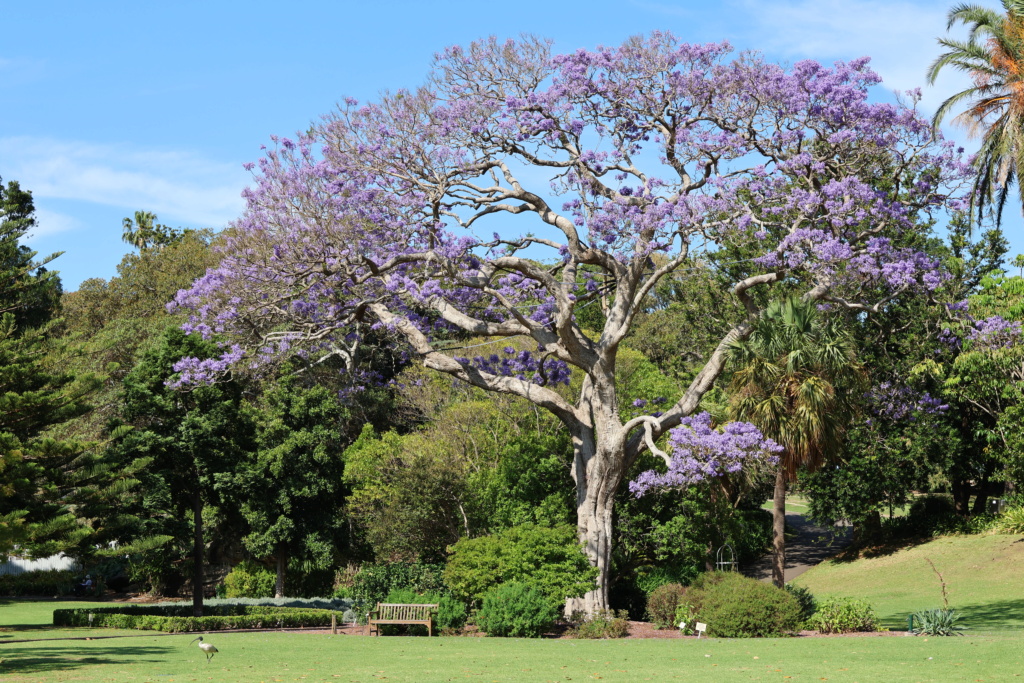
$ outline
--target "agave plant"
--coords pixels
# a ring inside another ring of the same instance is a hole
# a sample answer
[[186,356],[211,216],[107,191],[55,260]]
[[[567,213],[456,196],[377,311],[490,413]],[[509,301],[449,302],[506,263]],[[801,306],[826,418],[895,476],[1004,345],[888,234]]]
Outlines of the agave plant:
[[948,608],[938,608],[929,610],[925,610],[914,613],[913,618],[917,625],[911,632],[916,635],[945,636],[964,635],[959,632],[968,628],[957,624],[961,616],[955,610]]

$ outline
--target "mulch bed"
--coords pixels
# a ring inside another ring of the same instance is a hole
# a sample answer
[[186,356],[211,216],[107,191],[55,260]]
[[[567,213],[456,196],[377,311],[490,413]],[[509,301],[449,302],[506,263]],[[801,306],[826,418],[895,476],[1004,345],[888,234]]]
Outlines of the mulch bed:
[[[697,636],[685,636],[677,629],[656,629],[650,622],[630,621],[629,635],[624,639],[677,639],[696,640]],[[905,631],[860,632],[845,634],[821,634],[817,631],[805,630],[793,635],[797,637],[833,638],[858,637],[880,637],[905,636]],[[365,626],[349,626],[343,627],[339,625],[337,631],[339,635],[365,635]],[[545,635],[549,639],[569,639],[568,627],[563,626]],[[473,627],[468,627],[459,637],[483,637],[486,635]],[[330,634],[330,628],[303,632],[309,633]],[[381,636],[385,637],[402,637],[400,636]]]

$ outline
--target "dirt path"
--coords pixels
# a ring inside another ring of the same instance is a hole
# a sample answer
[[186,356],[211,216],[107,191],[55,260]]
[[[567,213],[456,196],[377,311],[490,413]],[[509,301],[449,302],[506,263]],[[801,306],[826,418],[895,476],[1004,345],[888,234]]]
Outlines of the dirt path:
[[[785,578],[787,583],[817,564],[834,555],[847,546],[851,540],[851,528],[846,526],[830,528],[825,528],[815,525],[800,512],[786,512],[786,524],[796,532],[796,537],[787,538]],[[752,564],[741,568],[742,574],[766,581],[771,581],[772,554],[768,553]]]

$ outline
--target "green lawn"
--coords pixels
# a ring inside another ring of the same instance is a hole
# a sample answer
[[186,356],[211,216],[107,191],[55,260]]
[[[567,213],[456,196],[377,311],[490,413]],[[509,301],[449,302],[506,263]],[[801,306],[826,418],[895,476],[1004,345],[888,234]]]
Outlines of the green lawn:
[[52,613],[53,609],[95,607],[110,607],[112,603],[106,602],[44,600],[40,601],[20,601],[0,598],[0,645],[16,639],[76,637],[87,635],[105,636],[114,635],[136,635],[136,631],[129,630],[103,629],[86,630],[70,628],[57,629],[52,626]]
[[886,625],[892,628],[905,628],[907,615],[914,611],[943,606],[939,580],[925,559],[930,559],[945,578],[951,606],[964,614],[962,623],[978,631],[999,631],[1007,629],[1024,629],[1024,537],[1003,535],[941,536],[922,544],[851,562],[829,561],[813,568],[793,581],[807,587],[819,598],[829,596],[848,596],[869,599]]
[[[614,681],[673,680],[692,681],[836,681],[1015,681],[1024,671],[1024,631],[953,638],[875,637],[732,640],[638,640],[616,641],[531,640],[487,638],[439,638],[338,636],[290,633],[214,633],[205,637],[222,651],[208,665],[189,634],[168,635],[138,634],[123,638],[92,640],[53,640],[13,644],[14,637],[52,635],[38,623],[54,603],[7,603],[0,607],[0,619],[9,637],[0,642],[0,675],[4,682],[68,681],[76,682],[297,681],[393,682],[408,681]],[[93,637],[110,632],[97,629],[77,629],[79,635]]]

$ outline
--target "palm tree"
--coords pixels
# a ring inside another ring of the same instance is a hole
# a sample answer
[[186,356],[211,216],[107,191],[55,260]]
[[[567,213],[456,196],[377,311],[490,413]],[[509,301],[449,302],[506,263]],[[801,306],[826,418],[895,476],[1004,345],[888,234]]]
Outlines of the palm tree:
[[855,359],[855,345],[850,335],[820,313],[812,302],[790,298],[771,303],[757,320],[748,339],[733,343],[729,349],[729,360],[732,367],[730,412],[733,419],[751,422],[782,446],[774,491],[773,520],[773,582],[781,588],[784,584],[785,550],[785,495],[788,482],[793,481],[799,467],[815,469],[838,450],[855,407],[857,389],[863,385],[863,368]]
[[971,137],[981,137],[981,145],[974,162],[977,171],[972,190],[972,216],[975,208],[980,219],[986,206],[995,202],[997,226],[1000,222],[1011,184],[1016,181],[1023,201],[1024,188],[1019,181],[1019,173],[1024,161],[1024,0],[1001,0],[1004,13],[974,4],[958,4],[948,12],[947,31],[959,22],[971,28],[967,42],[940,37],[939,42],[947,50],[934,61],[926,74],[930,85],[946,65],[968,74],[974,82],[972,86],[946,99],[938,109],[933,119],[935,129],[955,107],[965,103],[966,109],[953,119],[954,124],[964,125]]
[[135,221],[127,217],[123,219],[123,232],[122,239],[127,243],[139,249],[144,249],[150,246],[154,240],[157,216],[151,212],[141,211],[135,211]]

